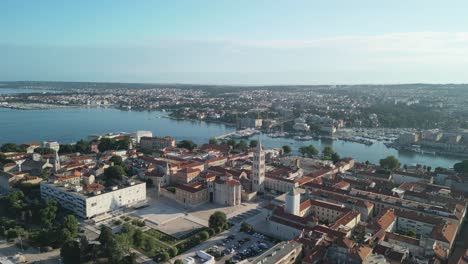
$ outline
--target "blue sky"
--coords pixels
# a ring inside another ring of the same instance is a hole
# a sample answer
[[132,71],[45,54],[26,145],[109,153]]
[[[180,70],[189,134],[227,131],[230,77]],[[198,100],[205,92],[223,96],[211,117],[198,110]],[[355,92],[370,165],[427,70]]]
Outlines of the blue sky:
[[2,0],[0,4],[0,80],[112,81],[123,82],[248,84],[398,83],[415,82],[450,83],[468,82],[468,1],[402,1],[398,0],[388,1],[333,0],[323,1],[222,1],[181,1],[130,1],[106,0],[54,1],[50,0],[34,1]]

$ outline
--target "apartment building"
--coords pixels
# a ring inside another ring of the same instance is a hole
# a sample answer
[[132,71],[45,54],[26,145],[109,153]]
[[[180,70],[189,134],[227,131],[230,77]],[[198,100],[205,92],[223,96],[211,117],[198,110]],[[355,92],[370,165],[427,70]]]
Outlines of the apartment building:
[[106,188],[99,184],[91,184],[84,186],[70,184],[66,182],[61,182],[60,181],[42,182],[40,184],[41,199],[51,199],[55,200],[63,207],[73,212],[80,218],[89,219],[115,210],[140,204],[146,202],[146,183],[131,181],[126,184]]

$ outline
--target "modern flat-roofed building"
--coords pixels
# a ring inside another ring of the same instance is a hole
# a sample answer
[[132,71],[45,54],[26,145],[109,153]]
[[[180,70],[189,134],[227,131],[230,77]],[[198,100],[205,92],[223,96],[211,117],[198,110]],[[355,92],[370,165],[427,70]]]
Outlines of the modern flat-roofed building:
[[301,256],[302,248],[302,244],[294,241],[285,241],[279,243],[251,261],[246,263],[261,264],[287,264],[298,263],[299,259],[297,258]]
[[62,206],[70,210],[80,217],[87,219],[126,207],[140,204],[146,202],[146,183],[131,181],[129,183],[118,186],[107,188],[99,184],[89,184],[85,186],[75,185],[65,182],[54,181],[52,182],[40,182],[41,199],[51,199],[55,200]]

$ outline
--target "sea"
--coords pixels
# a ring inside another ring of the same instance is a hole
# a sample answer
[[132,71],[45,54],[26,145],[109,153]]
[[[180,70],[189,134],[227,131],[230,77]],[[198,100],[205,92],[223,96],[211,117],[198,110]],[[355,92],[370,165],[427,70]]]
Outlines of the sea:
[[[182,120],[176,120],[169,118],[167,112],[155,111],[130,111],[101,107],[77,107],[73,108],[26,110],[0,108],[0,144],[11,142],[19,144],[34,141],[56,140],[62,143],[72,143],[92,135],[107,133],[124,132],[130,133],[140,130],[152,131],[154,136],[171,136],[178,140],[190,139],[199,144],[207,143],[210,138],[232,132],[236,128],[223,124],[200,121]],[[352,157],[356,160],[363,162],[367,161],[375,163],[389,155],[393,155],[399,159],[401,164],[414,165],[419,164],[434,167],[451,167],[462,159],[457,157],[416,153],[389,148],[381,142],[377,142],[370,146],[357,143],[338,140],[322,140],[298,141],[286,138],[271,138],[264,134],[252,137],[261,140],[263,145],[268,148],[280,147],[288,144],[296,154],[300,146],[313,144],[319,151],[326,146],[330,146],[343,157]],[[19,92],[26,92],[22,89],[0,88],[0,94],[11,94]]]

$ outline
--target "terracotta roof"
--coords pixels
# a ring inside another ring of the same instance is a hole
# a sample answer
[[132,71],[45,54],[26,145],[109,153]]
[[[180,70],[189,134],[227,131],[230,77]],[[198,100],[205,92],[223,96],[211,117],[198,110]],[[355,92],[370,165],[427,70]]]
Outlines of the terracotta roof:
[[386,230],[391,224],[395,222],[397,218],[395,214],[393,209],[389,209],[384,213],[382,214],[372,222],[371,227],[377,230]]
[[311,200],[309,199],[308,199],[304,201],[300,204],[300,211],[302,211],[306,209],[310,208],[311,204]]
[[335,222],[331,227],[332,229],[336,229],[340,227],[342,225],[346,225],[354,219],[359,216],[360,213],[356,211],[349,211],[349,212],[345,214],[341,217],[335,221]]
[[371,248],[367,246],[360,246],[356,248],[355,247],[351,256],[361,261],[361,263],[365,261],[372,252],[372,248]]
[[38,142],[26,142],[28,143],[24,143],[21,145],[28,146],[40,146],[40,143]]
[[62,181],[75,178],[79,178],[81,176],[79,175],[67,175],[65,176],[56,176],[55,179],[59,181]]
[[445,249],[441,244],[436,242],[434,245],[433,249],[435,254],[440,258],[442,259],[446,259],[448,255],[447,251]]
[[99,191],[104,189],[105,187],[103,185],[96,183],[92,183],[94,184],[89,184],[84,187],[84,190],[88,192]]
[[312,177],[304,176],[300,178],[295,180],[299,185],[300,186],[304,184],[313,180],[313,178]]
[[178,189],[189,192],[194,193],[205,190],[207,188],[205,188],[200,185],[196,187],[195,186],[185,185],[179,185],[175,187],[177,188],[175,189]]
[[446,223],[442,223],[435,226],[431,233],[431,238],[432,238],[439,241],[444,242],[451,244],[454,240],[456,235],[456,233],[458,226],[449,222]]
[[349,211],[351,210],[340,205],[328,202],[317,200],[311,200],[310,202],[311,206],[314,206],[326,208],[336,211],[342,212],[344,213]]
[[343,237],[339,239],[338,239],[336,243],[337,245],[338,246],[343,247],[349,249],[353,248],[356,244],[357,243],[355,243],[348,238],[347,237]]
[[341,181],[332,186],[335,188],[341,189],[346,188],[350,186],[350,183],[349,183],[345,181]]

